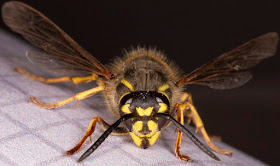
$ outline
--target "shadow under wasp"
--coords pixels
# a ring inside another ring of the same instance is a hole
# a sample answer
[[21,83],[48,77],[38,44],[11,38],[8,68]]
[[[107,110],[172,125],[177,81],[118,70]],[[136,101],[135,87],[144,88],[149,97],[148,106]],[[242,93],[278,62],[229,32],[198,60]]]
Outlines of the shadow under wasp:
[[[227,89],[239,87],[251,79],[251,73],[247,70],[256,65],[263,60],[274,55],[278,41],[278,34],[274,32],[268,33],[251,40],[231,51],[222,55],[185,76],[176,65],[165,57],[162,53],[153,49],[143,49],[139,48],[126,52],[123,58],[116,58],[112,64],[106,66],[101,63],[81,47],[62,30],[56,25],[37,10],[21,2],[12,1],[4,4],[2,8],[2,16],[5,23],[14,31],[21,34],[26,40],[45,51],[41,52],[31,51],[27,52],[27,56],[30,61],[44,65],[48,64],[57,69],[65,69],[86,74],[88,76],[81,76],[53,78],[44,78],[33,75],[18,67],[15,69],[21,74],[32,79],[46,83],[71,82],[74,84],[86,83],[96,81],[98,86],[83,92],[77,94],[65,100],[52,104],[47,104],[41,103],[36,97],[31,97],[30,100],[41,108],[52,109],[62,106],[74,100],[79,101],[91,96],[99,92],[103,92],[108,106],[112,114],[119,118],[114,124],[110,125],[104,121],[101,117],[95,117],[91,122],[84,136],[78,144],[73,148],[65,153],[71,155],[78,151],[86,140],[94,132],[97,122],[105,131],[93,145],[82,155],[78,161],[82,161],[97,149],[100,144],[112,133],[117,135],[124,134],[130,135],[135,144],[141,148],[147,149],[154,144],[159,137],[162,129],[166,128],[171,122],[179,129],[175,147],[176,156],[181,160],[191,160],[188,156],[182,155],[180,151],[182,132],[186,135],[205,153],[216,160],[220,160],[215,154],[204,145],[189,131],[184,126],[184,116],[188,119],[187,123],[193,122],[198,130],[203,136],[206,142],[210,148],[220,154],[227,155],[232,155],[231,150],[221,149],[215,146],[211,141],[207,133],[195,107],[190,93],[184,91],[184,86],[190,84],[197,84],[207,86],[216,89]],[[125,127],[119,127],[121,121]]]

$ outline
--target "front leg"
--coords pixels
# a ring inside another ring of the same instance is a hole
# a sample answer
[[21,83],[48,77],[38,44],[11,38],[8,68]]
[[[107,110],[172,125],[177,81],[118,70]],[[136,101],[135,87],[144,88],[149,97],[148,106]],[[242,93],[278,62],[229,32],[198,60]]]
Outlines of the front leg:
[[[88,128],[85,134],[78,144],[73,148],[65,153],[65,155],[72,155],[78,151],[79,151],[82,146],[89,136],[91,141],[91,136],[95,130],[96,125],[97,121],[99,125],[104,131],[107,130],[110,126],[110,125],[104,121],[101,117],[98,116],[93,119],[88,127]],[[129,133],[127,129],[123,127],[117,127],[117,129],[116,127],[112,133],[114,135],[124,135]]]
[[[191,160],[190,157],[186,156],[181,154],[180,149],[182,136],[182,132],[183,131],[179,130],[178,135],[176,140],[175,149],[175,153],[177,157],[181,160],[189,161]],[[180,124],[184,125],[184,118],[183,111],[181,106],[182,105],[177,103],[174,108],[176,111],[177,109],[177,115],[176,120],[181,123]],[[177,131],[177,128],[176,129]]]

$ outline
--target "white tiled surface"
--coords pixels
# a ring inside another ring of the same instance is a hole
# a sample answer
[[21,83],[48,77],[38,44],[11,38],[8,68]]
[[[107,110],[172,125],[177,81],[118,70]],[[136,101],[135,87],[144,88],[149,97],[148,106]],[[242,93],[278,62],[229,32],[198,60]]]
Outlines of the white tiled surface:
[[[230,157],[218,155],[221,159],[220,163],[207,156],[194,145],[188,138],[184,137],[182,142],[181,153],[188,155],[192,158],[192,162],[182,162],[177,159],[173,150],[176,139],[174,132],[174,127],[172,124],[167,130],[163,130],[160,140],[153,146],[146,150],[136,147],[129,137],[123,136],[109,136],[101,146],[90,156],[82,163],[75,162],[80,156],[92,143],[88,140],[79,152],[71,157],[63,156],[64,152],[72,148],[82,137],[91,119],[97,116],[102,116],[109,124],[117,120],[111,116],[105,106],[99,103],[102,101],[97,95],[79,102],[77,109],[74,102],[55,110],[47,110],[39,108],[31,103],[27,103],[28,98],[32,96],[36,96],[42,101],[47,103],[56,102],[67,98],[78,92],[94,86],[94,84],[76,86],[73,89],[70,84],[62,84],[48,85],[30,80],[13,71],[14,66],[21,66],[28,70],[43,75],[47,73],[29,63],[25,55],[25,51],[29,48],[28,44],[9,35],[0,30],[0,126],[0,165],[105,165],[251,165],[265,165],[257,160],[231,147],[219,142],[214,142],[220,147],[233,150],[234,156]],[[96,133],[93,134],[92,141],[94,141],[101,135],[102,131],[97,127]],[[200,136],[197,137],[202,140]]]

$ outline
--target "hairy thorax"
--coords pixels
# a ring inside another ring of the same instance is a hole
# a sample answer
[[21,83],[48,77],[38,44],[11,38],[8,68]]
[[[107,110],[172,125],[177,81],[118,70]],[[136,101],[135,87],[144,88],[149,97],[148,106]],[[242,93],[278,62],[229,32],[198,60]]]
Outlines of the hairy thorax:
[[173,102],[179,100],[173,96],[181,96],[177,93],[181,93],[182,89],[175,86],[174,81],[179,79],[181,75],[179,69],[169,60],[165,57],[162,53],[152,49],[147,50],[145,49],[136,49],[126,53],[122,59],[120,58],[116,59],[112,65],[111,70],[113,73],[117,73],[114,78],[106,82],[107,86],[106,96],[107,100],[107,104],[115,116],[119,116],[119,101],[124,95],[133,91],[137,92],[148,91],[146,92],[155,91],[161,91],[170,100],[170,104],[171,108],[175,103]]

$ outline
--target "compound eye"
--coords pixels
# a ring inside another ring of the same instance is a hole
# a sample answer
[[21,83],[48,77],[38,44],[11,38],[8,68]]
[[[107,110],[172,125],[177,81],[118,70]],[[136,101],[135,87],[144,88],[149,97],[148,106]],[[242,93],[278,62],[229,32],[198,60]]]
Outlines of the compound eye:
[[162,99],[158,97],[156,97],[156,101],[159,103],[163,103]]
[[164,94],[160,93],[156,93],[155,100],[156,98],[157,103],[164,103],[168,105],[169,107],[169,100],[168,99]]
[[127,104],[131,104],[132,102],[132,98],[128,98],[130,99],[126,100],[125,105]]
[[120,106],[122,106],[126,104],[131,104],[132,102],[133,95],[130,93],[125,95],[120,99],[120,104],[119,102]]

